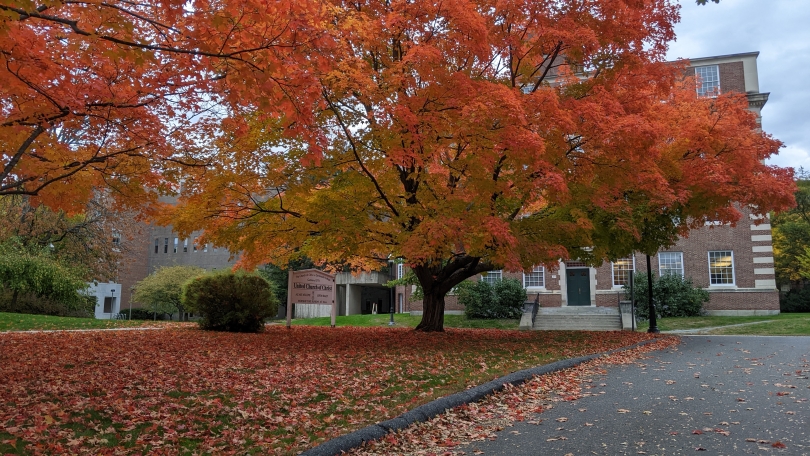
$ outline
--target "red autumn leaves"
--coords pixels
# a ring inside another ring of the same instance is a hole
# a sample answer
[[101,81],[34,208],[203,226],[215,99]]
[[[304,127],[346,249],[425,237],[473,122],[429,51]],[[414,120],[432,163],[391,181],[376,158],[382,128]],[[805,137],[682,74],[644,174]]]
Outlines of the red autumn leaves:
[[[0,335],[0,452],[122,454],[130,453],[173,454],[183,451],[226,454],[241,453],[251,449],[265,453],[290,454],[366,425],[399,415],[416,405],[512,371],[558,359],[617,348],[649,337],[645,334],[603,333],[586,339],[575,333],[549,333],[482,330],[450,330],[445,334],[419,334],[409,330],[381,328],[298,328],[273,328],[259,335],[215,333],[186,329]],[[578,388],[573,381],[564,390],[566,396],[576,396]]]

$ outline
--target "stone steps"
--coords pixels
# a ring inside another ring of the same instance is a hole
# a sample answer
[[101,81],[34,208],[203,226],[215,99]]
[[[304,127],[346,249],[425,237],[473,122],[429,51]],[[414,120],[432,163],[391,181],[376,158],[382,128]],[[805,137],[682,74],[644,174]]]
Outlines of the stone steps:
[[534,330],[574,330],[597,331],[617,331],[622,330],[621,315],[616,311],[613,313],[597,313],[581,314],[565,312],[545,313],[544,314],[538,313],[535,319],[533,327]]

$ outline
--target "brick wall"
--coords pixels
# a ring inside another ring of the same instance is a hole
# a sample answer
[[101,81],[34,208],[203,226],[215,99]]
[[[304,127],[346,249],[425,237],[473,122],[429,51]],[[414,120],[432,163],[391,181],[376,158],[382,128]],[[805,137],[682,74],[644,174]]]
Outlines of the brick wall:
[[739,62],[722,63],[718,65],[721,90],[721,93],[735,92],[742,93],[746,93],[745,87],[744,70],[743,61],[737,61]]

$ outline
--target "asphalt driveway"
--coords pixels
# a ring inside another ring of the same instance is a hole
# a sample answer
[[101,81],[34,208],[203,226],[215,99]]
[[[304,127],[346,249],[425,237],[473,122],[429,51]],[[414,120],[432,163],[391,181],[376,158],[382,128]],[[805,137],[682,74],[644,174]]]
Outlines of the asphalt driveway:
[[537,416],[543,420],[538,424],[518,422],[501,432],[496,440],[474,443],[475,454],[520,456],[525,455],[660,455],[705,454],[717,455],[770,454],[810,455],[810,337],[701,336],[683,336],[681,344],[665,351],[655,352],[640,364],[611,367],[602,378],[593,379],[588,396],[575,401],[559,403],[553,409]]

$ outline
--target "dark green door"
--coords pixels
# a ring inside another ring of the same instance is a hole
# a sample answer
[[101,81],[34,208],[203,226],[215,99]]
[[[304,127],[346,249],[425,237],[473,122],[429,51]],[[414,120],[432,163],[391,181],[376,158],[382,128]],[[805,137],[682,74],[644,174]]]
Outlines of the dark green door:
[[567,277],[567,290],[568,306],[590,306],[589,269],[584,268],[582,269],[570,269],[566,271]]

